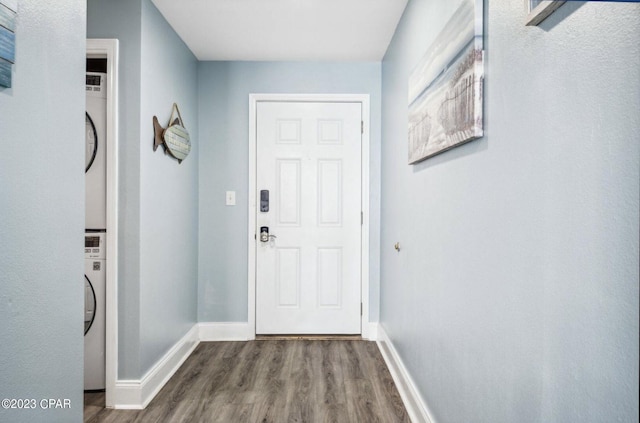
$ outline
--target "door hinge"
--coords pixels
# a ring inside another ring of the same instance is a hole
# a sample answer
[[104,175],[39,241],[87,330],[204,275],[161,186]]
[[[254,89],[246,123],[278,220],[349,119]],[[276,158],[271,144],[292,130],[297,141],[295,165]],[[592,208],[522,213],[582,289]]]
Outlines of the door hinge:
[[361,134],[364,134],[364,121],[361,121]]
[[363,313],[363,304],[361,301],[361,307],[360,314],[362,317]]
[[362,210],[361,212],[361,224],[362,226],[364,222],[364,218]]

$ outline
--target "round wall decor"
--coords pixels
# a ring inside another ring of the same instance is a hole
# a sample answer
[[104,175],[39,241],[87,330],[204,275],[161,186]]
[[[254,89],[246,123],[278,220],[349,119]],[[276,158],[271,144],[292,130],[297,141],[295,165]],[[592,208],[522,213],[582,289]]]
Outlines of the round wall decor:
[[154,133],[154,152],[160,144],[162,145],[166,153],[177,159],[179,164],[190,153],[191,147],[189,134],[184,125],[180,112],[176,103],[174,103],[168,126],[166,129],[160,125],[156,116],[153,117]]

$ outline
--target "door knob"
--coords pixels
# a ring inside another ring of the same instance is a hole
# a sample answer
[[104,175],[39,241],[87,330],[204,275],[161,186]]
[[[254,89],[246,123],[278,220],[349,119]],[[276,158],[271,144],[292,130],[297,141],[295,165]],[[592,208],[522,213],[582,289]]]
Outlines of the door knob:
[[277,238],[276,235],[269,234],[269,228],[265,226],[264,226],[260,228],[260,241],[265,243],[276,238]]

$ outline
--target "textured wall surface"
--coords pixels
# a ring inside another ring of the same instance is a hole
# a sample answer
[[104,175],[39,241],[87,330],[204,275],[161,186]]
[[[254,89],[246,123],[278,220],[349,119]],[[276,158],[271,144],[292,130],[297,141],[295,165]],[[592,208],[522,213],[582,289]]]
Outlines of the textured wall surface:
[[[381,324],[393,341],[437,422],[577,422],[638,421],[638,285],[640,78],[640,4],[603,2],[568,2],[539,27],[524,27],[525,10],[521,1],[485,2],[485,137],[413,166],[407,165],[407,77],[457,4],[411,0],[383,62],[381,262]],[[397,254],[391,246],[398,240],[404,248]]]
[[[380,63],[343,64],[321,63],[224,62],[201,62],[199,66],[199,104],[201,144],[200,149],[200,234],[198,317],[200,322],[247,322],[247,271],[248,249],[247,241],[248,193],[249,93],[347,93],[370,94],[370,140],[370,320],[378,321],[379,258],[380,144]],[[237,191],[236,207],[225,206],[225,194],[227,190]]]
[[[84,103],[85,19],[86,3],[78,0],[55,3],[26,0],[19,2],[16,36],[16,62],[13,68],[13,88],[0,88],[0,263],[0,399],[37,399],[36,409],[0,409],[0,422],[82,422],[83,395],[83,297],[84,177]],[[70,400],[71,408],[61,409],[42,408],[40,399]]]

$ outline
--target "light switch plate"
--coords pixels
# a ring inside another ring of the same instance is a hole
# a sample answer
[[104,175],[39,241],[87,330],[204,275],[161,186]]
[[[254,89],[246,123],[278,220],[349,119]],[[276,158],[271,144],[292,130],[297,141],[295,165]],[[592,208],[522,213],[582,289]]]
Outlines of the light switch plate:
[[226,191],[226,205],[229,206],[235,206],[236,204],[236,192],[234,191]]

